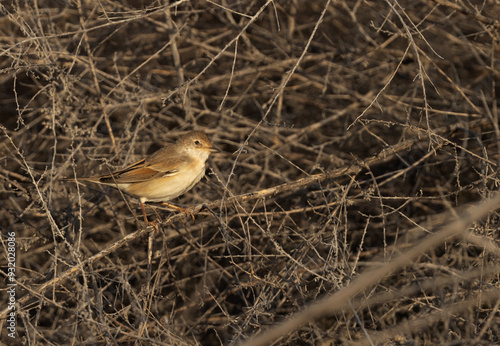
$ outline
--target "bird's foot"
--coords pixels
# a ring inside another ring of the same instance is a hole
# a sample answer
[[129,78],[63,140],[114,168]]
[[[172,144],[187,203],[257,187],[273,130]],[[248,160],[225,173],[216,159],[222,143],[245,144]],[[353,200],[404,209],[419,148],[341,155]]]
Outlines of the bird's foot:
[[162,205],[175,210],[182,212],[187,215],[190,215],[194,222],[195,219],[193,211],[193,208],[184,208],[173,205],[165,202],[161,202]]

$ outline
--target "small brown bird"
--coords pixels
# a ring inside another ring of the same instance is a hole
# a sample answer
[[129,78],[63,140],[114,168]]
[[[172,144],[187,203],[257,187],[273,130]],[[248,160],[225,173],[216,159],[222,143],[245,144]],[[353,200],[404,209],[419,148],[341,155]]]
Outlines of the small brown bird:
[[77,178],[77,181],[85,181],[115,187],[139,199],[142,209],[145,222],[148,223],[144,202],[160,202],[164,205],[186,213],[186,209],[171,205],[166,202],[179,196],[190,190],[205,175],[205,163],[211,153],[219,151],[213,148],[206,134],[200,131],[193,131],[182,136],[173,144],[168,145],[147,157],[124,168],[106,175],[90,177]]

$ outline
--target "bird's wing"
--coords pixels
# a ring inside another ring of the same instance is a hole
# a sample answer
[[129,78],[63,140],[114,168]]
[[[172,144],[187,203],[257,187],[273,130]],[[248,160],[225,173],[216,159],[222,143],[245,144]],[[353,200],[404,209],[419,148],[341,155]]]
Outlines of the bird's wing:
[[157,151],[150,156],[146,158],[144,163],[145,167],[152,169],[167,175],[172,175],[177,173],[181,166],[186,165],[186,157],[181,154],[172,155],[172,152],[176,152],[174,146],[167,146]]
[[169,157],[166,155],[159,156],[158,152],[149,157],[136,162],[120,170],[111,173],[107,175],[100,176],[95,179],[104,184],[122,184],[147,181],[156,178],[177,175],[179,167],[183,164],[183,160],[179,157],[175,158]]

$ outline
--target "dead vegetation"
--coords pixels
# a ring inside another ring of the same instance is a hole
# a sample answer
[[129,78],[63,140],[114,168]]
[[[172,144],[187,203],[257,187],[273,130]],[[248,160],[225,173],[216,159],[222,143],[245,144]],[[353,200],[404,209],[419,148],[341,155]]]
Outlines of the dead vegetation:
[[[442,0],[400,1],[179,1],[175,2],[127,0],[9,1],[0,3],[1,72],[0,213],[3,253],[7,254],[6,234],[16,232],[17,341],[29,344],[97,344],[228,345],[250,340],[251,344],[379,344],[500,344],[498,215],[491,200],[498,186],[499,144],[498,109],[500,5],[494,0],[458,2]],[[194,221],[152,203],[147,207],[150,217],[160,219],[157,233],[144,226],[137,201],[111,188],[64,183],[61,178],[102,173],[125,166],[192,129],[205,131],[221,152],[210,158],[206,177],[192,190],[174,202],[183,206],[200,206]],[[2,297],[1,340],[6,340],[5,301]],[[6,255],[1,257],[2,275],[6,275]],[[1,280],[0,287],[5,293],[7,280]],[[480,208],[467,209],[485,199]],[[258,333],[264,339],[249,339]]]

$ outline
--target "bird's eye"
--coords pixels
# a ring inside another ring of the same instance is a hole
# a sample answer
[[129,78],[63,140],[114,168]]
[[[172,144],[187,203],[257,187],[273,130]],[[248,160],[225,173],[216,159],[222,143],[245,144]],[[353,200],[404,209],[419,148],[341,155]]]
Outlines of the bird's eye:
[[194,143],[195,145],[199,145],[202,143],[198,140],[195,140]]

